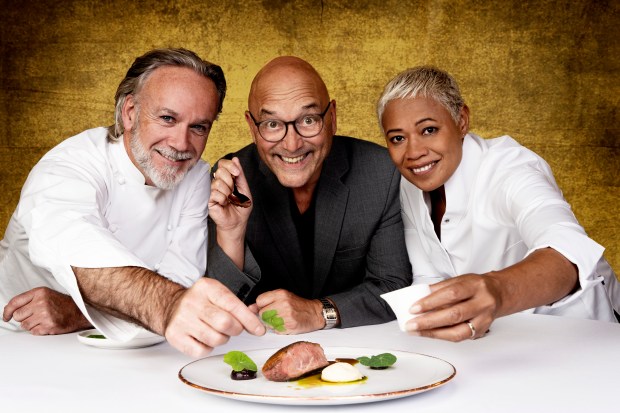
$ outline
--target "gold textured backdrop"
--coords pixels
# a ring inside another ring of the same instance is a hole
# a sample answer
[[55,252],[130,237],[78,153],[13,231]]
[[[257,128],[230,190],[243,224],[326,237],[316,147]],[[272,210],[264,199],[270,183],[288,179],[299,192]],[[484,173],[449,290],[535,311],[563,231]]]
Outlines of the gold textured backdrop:
[[472,111],[472,130],[485,137],[509,134],[547,159],[574,212],[590,236],[607,248],[605,255],[616,269],[620,268],[620,222],[617,216],[620,202],[619,113],[620,36],[619,1],[562,1],[398,0],[336,1],[322,0],[273,1],[123,0],[2,0],[0,72],[0,232],[4,229],[17,203],[21,186],[34,163],[57,142],[88,128],[112,123],[114,90],[134,58],[152,48],[168,46],[185,47],[222,66],[230,84],[223,112],[210,137],[204,157],[211,162],[251,141],[243,117],[251,78],[264,63],[277,55],[292,54],[308,59],[323,76],[338,106],[339,133],[383,143],[374,114],[374,103],[387,80],[406,67],[431,63],[451,72],[461,84],[463,94]]

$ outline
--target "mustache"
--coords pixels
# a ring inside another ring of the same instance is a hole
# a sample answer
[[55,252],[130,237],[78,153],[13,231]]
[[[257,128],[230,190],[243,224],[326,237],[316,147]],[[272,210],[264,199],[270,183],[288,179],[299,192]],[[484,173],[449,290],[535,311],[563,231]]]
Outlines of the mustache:
[[170,147],[158,147],[154,149],[156,150],[163,156],[174,161],[180,161],[187,160],[191,159],[195,157],[195,153],[192,151],[178,151]]

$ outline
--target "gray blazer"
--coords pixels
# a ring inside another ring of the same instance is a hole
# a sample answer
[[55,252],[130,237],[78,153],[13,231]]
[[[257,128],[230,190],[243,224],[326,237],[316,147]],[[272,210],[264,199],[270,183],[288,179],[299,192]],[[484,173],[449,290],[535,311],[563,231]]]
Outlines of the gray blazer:
[[391,161],[385,148],[373,143],[348,137],[334,136],[331,151],[325,161],[315,194],[316,200],[314,247],[314,278],[305,280],[302,254],[291,212],[289,189],[280,185],[276,177],[260,159],[256,146],[252,144],[224,158],[231,159],[234,155],[239,158],[253,195],[254,207],[249,219],[246,236],[245,268],[241,272],[215,243],[216,227],[210,222],[207,275],[221,281],[248,304],[253,302],[258,294],[279,288],[285,289],[305,298],[329,297],[338,308],[342,327],[381,323],[394,319],[394,314],[379,294],[411,285],[412,273],[405,245],[399,198],[400,175]]

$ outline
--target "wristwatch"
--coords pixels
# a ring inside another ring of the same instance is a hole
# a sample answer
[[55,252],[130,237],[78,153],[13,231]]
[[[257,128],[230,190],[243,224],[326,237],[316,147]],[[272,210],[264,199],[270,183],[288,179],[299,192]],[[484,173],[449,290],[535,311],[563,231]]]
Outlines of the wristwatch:
[[323,329],[330,329],[334,327],[338,322],[338,313],[336,309],[332,303],[328,299],[324,298],[319,299],[323,306],[322,311],[323,316],[325,321],[325,325]]

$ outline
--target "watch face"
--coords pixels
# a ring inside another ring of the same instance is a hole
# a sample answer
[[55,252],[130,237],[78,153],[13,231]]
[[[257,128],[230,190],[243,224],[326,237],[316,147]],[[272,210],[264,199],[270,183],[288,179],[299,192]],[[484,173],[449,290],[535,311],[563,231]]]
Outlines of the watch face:
[[320,299],[323,306],[322,312],[325,322],[325,329],[332,328],[337,324],[338,320],[338,314],[332,303],[325,299]]
[[337,319],[337,315],[335,309],[331,308],[324,310],[323,314],[326,319],[335,320]]

